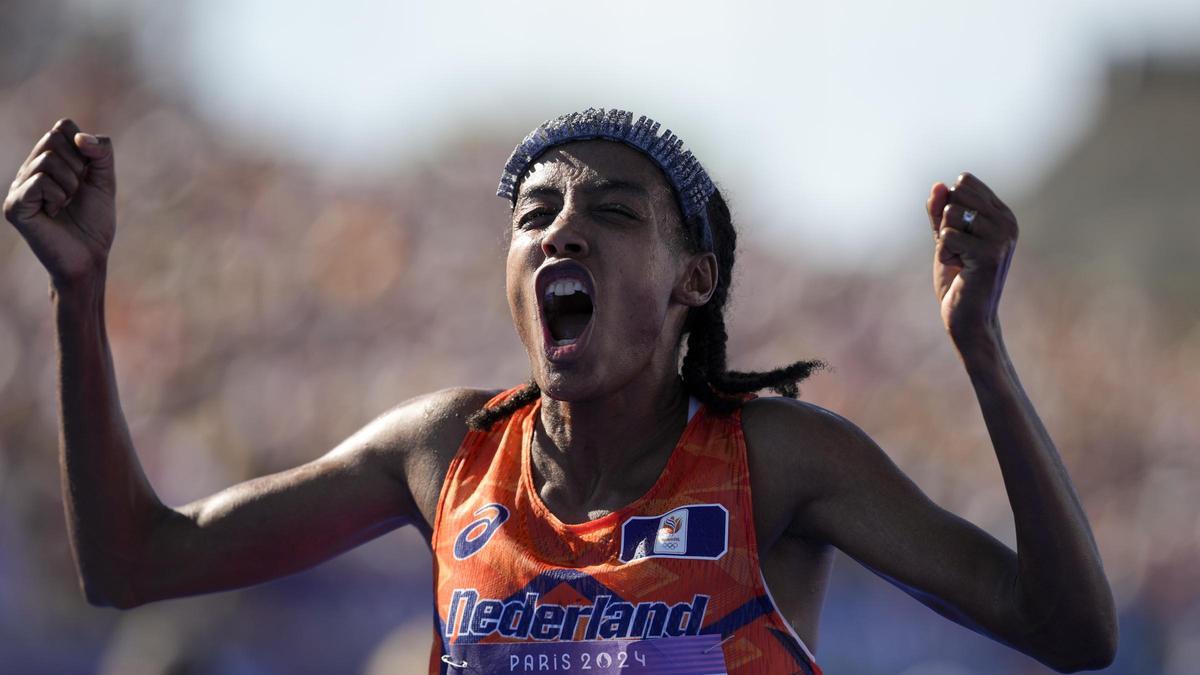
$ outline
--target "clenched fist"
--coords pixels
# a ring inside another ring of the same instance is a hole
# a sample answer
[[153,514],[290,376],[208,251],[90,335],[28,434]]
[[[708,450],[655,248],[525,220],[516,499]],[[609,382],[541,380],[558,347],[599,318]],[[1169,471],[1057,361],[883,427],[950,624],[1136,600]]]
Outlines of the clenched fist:
[[998,305],[1018,238],[1018,224],[1012,212],[985,183],[972,174],[963,172],[951,188],[940,182],[932,187],[927,203],[927,209],[935,240],[933,279],[945,327],[950,335],[961,348],[996,330],[998,324]]
[[56,286],[68,285],[103,271],[115,235],[115,180],[113,150],[110,138],[83,133],[70,119],[62,119],[35,144],[30,154],[20,167],[4,201],[4,214],[26,240],[34,253],[49,272]]

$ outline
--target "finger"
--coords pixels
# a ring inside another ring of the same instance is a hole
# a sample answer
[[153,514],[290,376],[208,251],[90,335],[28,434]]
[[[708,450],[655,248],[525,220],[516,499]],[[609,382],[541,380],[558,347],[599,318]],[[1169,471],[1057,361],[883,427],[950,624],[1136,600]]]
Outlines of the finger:
[[962,172],[956,180],[956,186],[965,186],[981,196],[991,207],[1007,213],[1012,213],[1006,204],[994,193],[989,186],[972,173],[968,172]]
[[957,265],[964,266],[963,261],[968,259],[977,260],[986,258],[993,247],[988,242],[950,227],[943,228],[939,237],[936,252],[937,259],[944,264],[952,263]]
[[31,162],[38,156],[50,148],[51,138],[57,133],[53,131],[48,131],[35,143],[29,154],[22,163],[22,166]]
[[11,222],[18,226],[30,222],[39,212],[44,211],[51,216],[55,215],[65,202],[67,194],[47,174],[39,173],[32,176],[11,191],[5,206],[5,214]]
[[[973,211],[978,215],[969,227],[960,228],[975,235],[988,237],[999,236],[1005,225],[1010,219],[1008,214],[995,208],[989,200],[966,185],[959,185],[951,189],[950,204],[960,207],[955,213],[961,215],[968,211]],[[986,217],[989,227],[983,227],[980,221]],[[966,222],[957,220],[954,222]]]
[[66,161],[52,150],[47,150],[37,157],[34,161],[23,166],[18,173],[15,181],[18,185],[37,173],[47,173],[64,189],[69,196],[73,196],[80,183],[80,176],[70,169]]
[[929,198],[927,200],[927,212],[931,225],[936,237],[936,233],[940,227],[942,212],[949,199],[949,191],[943,182],[937,182],[932,186]]
[[85,162],[85,157],[79,153],[71,141],[71,137],[64,135],[64,128],[75,128],[74,123],[68,119],[62,119],[57,122],[53,128],[41,137],[33,147],[23,164],[30,163],[40,155],[47,150],[56,150],[67,160],[72,169],[77,173],[83,173]]
[[949,202],[982,212],[988,212],[993,210],[991,203],[985,196],[979,193],[968,185],[962,184],[954,187],[950,189]]
[[964,264],[958,253],[948,248],[946,240],[955,236],[951,228],[943,228],[935,237],[935,259],[944,265],[949,265],[963,268]]
[[81,131],[80,127],[70,118],[61,118],[51,129],[59,131],[69,140],[77,133]]
[[992,199],[986,197],[980,193],[973,187],[967,184],[961,184],[952,189],[950,202],[975,211],[982,217],[987,218],[987,226],[978,228],[973,225],[970,229],[972,233],[994,240],[1001,240],[1007,238],[1016,238],[1019,229],[1014,214],[1004,206],[996,207]]
[[68,201],[68,196],[65,190],[48,174],[43,173],[35,175],[32,180],[40,187],[42,196],[43,210],[53,219],[66,205]]
[[[943,211],[942,229],[951,228],[973,237],[984,239],[988,238],[994,234],[995,229],[991,222],[984,213],[971,209],[967,209],[960,204],[947,204]],[[968,223],[967,211],[971,211],[975,214]]]
[[952,252],[946,245],[944,240],[944,235],[939,235],[935,242],[935,258],[940,264],[962,268],[964,266],[963,262],[957,253]]
[[58,121],[53,129],[54,133],[50,140],[51,146],[68,164],[72,170],[81,175],[84,173],[87,161],[86,156],[81,153],[73,141],[75,135],[78,131],[78,127],[73,121],[64,118]]
[[116,190],[114,154],[112,143],[110,138],[106,136],[98,136],[81,132],[76,134],[73,140],[81,152],[88,160],[87,170],[84,181],[111,196],[115,196]]
[[967,207],[987,213],[997,223],[1015,222],[1015,217],[1005,204],[993,196],[989,196],[972,184],[964,182],[959,184],[952,188],[950,201],[963,204]]

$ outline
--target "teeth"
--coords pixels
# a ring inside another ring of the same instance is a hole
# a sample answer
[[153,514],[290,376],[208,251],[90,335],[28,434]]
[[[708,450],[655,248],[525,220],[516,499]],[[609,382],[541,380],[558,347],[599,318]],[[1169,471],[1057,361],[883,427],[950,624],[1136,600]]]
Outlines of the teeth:
[[572,339],[565,339],[561,340],[556,340],[555,343],[556,346],[561,346],[573,343],[576,340]]
[[573,280],[561,280],[550,283],[547,287],[546,292],[546,296],[566,296],[575,293],[586,293],[585,288],[581,281]]

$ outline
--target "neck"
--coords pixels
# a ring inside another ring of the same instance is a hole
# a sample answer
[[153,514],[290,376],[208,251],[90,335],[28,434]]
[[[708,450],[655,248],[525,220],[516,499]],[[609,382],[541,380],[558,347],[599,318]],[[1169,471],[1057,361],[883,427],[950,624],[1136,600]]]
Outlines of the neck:
[[640,476],[653,482],[687,423],[688,397],[680,379],[674,376],[659,379],[651,385],[627,386],[618,391],[584,401],[558,401],[543,395],[539,423],[534,438],[534,465],[541,484],[551,482],[579,500],[580,505],[593,502],[600,493],[608,493],[608,483],[637,483]]

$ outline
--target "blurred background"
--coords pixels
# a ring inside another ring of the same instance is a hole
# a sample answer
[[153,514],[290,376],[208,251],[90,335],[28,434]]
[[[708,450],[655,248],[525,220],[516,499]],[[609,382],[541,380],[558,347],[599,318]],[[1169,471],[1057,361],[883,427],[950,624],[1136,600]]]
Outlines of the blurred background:
[[[742,233],[730,324],[732,366],[751,369],[817,356],[835,365],[806,384],[803,397],[848,417],[869,432],[933,499],[1014,546],[1013,524],[997,465],[967,378],[942,328],[931,286],[932,240],[923,208],[930,185],[971,169],[1008,201],[1021,221],[1021,238],[1001,311],[1006,341],[1027,390],[1064,456],[1094,529],[1121,612],[1121,645],[1113,673],[1195,673],[1200,659],[1200,264],[1200,4],[1183,2],[787,3],[760,2],[554,3],[332,3],[43,0],[4,4],[0,17],[0,171],[14,172],[39,136],[63,115],[115,140],[120,191],[118,236],[110,261],[107,318],[124,408],[145,468],[163,500],[177,506],[237,482],[313,459],[400,400],[450,385],[505,387],[523,380],[528,364],[512,329],[502,289],[506,204],[493,196],[500,169],[516,141],[543,119],[586,106],[622,107],[663,120],[696,151],[731,202]],[[47,276],[12,227],[0,236],[0,671],[17,673],[416,673],[425,668],[431,632],[430,556],[415,530],[397,531],[303,574],[239,592],[163,602],[124,612],[87,606],[78,589],[64,528],[56,458],[55,361]],[[844,557],[839,557],[815,648],[826,673],[984,674],[1049,672],[1033,661],[948,622]]]

